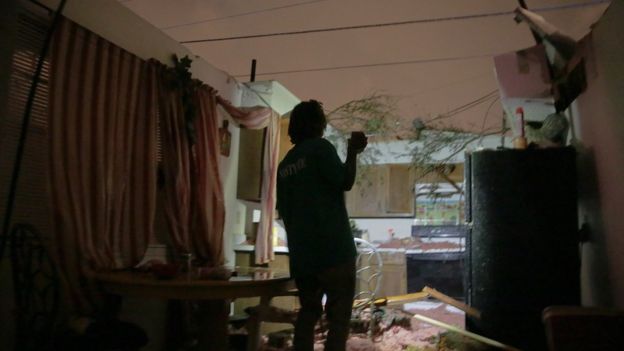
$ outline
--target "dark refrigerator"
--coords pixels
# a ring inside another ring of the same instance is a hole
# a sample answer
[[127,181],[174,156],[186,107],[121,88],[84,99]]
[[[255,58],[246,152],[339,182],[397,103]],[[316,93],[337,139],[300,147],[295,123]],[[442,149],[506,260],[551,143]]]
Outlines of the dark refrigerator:
[[546,350],[547,346],[541,316],[543,309],[551,305],[578,305],[580,301],[580,272],[577,209],[575,151],[571,148],[550,148],[546,149],[508,149],[476,151],[466,155],[465,173],[466,189],[466,219],[468,226],[466,277],[466,299],[468,304],[482,311],[481,319],[466,317],[466,326],[469,330],[524,350]]

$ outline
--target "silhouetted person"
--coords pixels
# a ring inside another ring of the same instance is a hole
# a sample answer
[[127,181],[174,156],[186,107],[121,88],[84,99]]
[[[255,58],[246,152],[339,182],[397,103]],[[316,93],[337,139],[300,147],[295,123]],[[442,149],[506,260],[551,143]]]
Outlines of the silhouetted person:
[[333,145],[323,137],[327,123],[321,104],[313,99],[298,104],[291,113],[288,133],[294,146],[280,163],[277,176],[277,207],[285,226],[288,242],[291,275],[295,278],[301,306],[295,327],[294,347],[296,351],[313,350],[314,332],[315,326],[323,311],[322,304],[323,293],[327,296],[325,309],[328,326],[328,334],[325,346],[326,351],[344,350],[348,334],[355,287],[355,264],[356,250],[345,205],[344,192],[350,190],[355,180],[357,154],[363,151],[367,144],[367,137],[362,132],[354,132],[349,140],[346,162],[342,163]]

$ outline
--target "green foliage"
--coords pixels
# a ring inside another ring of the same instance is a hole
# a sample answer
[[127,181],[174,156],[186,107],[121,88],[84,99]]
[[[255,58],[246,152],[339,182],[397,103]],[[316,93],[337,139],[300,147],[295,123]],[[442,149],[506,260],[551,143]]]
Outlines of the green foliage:
[[195,121],[197,117],[198,109],[195,99],[195,94],[197,90],[202,84],[202,82],[193,78],[190,69],[192,61],[187,55],[180,59],[175,55],[173,55],[173,60],[174,66],[169,72],[169,88],[180,92],[183,106],[185,123],[185,127],[189,141],[192,146],[196,141],[196,136]]
[[411,157],[412,167],[416,168],[417,178],[422,178],[443,168],[451,162],[459,153],[464,152],[468,144],[479,139],[481,135],[470,134],[459,131],[425,131],[420,134],[418,138],[411,138],[409,144],[410,148],[407,155]]
[[[439,116],[426,121],[416,119],[408,126],[402,125],[397,110],[398,98],[376,93],[366,97],[348,102],[331,111],[326,112],[329,122],[339,130],[335,133],[326,137],[337,146],[345,145],[351,131],[360,130],[379,141],[407,140],[409,145],[407,152],[396,156],[406,156],[411,158],[411,167],[416,170],[417,180],[430,174],[442,170],[455,160],[456,156],[464,151],[468,145],[488,135],[500,133],[502,131],[485,131],[481,133],[470,133],[446,125],[441,127],[441,120],[447,116]],[[369,147],[358,158],[358,176],[355,182],[359,185],[371,184],[367,170],[366,165],[378,164],[382,154],[379,149]]]
[[[346,150],[347,141],[350,136],[350,131],[363,131],[368,137],[375,136],[383,137],[397,132],[400,118],[397,112],[396,106],[398,99],[388,95],[374,93],[371,95],[363,98],[350,101],[331,111],[326,111],[326,115],[329,122],[336,127],[335,133],[326,135],[326,138],[339,148],[343,147]],[[377,164],[382,154],[378,148],[367,147],[358,157],[358,169],[357,173],[356,184],[366,187],[372,185],[372,180],[366,166]]]
[[337,125],[339,129],[352,131],[355,130],[362,131],[368,135],[387,134],[387,133],[398,129],[400,119],[396,108],[397,98],[388,95],[378,94],[375,93],[367,97],[350,101],[333,110],[326,113],[328,119],[332,124]]

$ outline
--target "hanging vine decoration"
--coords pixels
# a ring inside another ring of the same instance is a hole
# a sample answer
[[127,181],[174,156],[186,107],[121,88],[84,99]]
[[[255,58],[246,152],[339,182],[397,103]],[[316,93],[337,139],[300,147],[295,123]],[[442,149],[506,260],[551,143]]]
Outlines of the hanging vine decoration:
[[169,70],[170,76],[169,82],[171,89],[175,89],[180,91],[184,114],[185,128],[190,145],[195,145],[197,138],[196,133],[195,122],[198,110],[194,97],[197,90],[203,83],[200,80],[192,78],[190,68],[192,61],[187,55],[179,59],[174,53],[173,58],[174,67]]

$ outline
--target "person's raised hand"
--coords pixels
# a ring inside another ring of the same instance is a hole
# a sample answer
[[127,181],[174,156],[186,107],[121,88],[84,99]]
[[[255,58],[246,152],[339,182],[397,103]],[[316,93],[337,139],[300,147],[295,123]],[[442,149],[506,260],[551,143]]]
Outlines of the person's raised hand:
[[363,132],[359,131],[351,131],[351,136],[348,140],[348,146],[347,153],[353,153],[358,154],[362,152],[366,148],[367,144],[367,137]]

